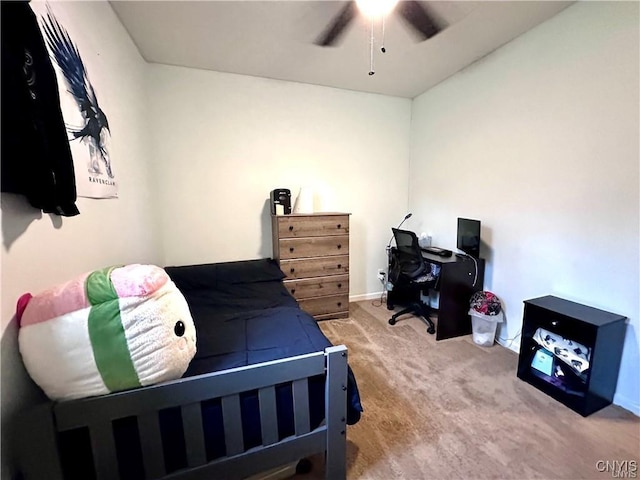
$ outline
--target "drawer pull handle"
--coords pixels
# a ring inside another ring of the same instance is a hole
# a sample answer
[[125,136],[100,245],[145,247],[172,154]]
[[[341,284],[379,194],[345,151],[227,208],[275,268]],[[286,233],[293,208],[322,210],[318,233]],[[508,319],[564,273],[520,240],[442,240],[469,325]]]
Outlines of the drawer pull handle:
[[295,251],[294,250],[294,247],[290,247],[289,250],[291,252]]
[[289,229],[290,232],[293,231],[294,227],[291,225],[290,224]]
[[292,273],[294,273],[295,269],[296,268],[291,268],[290,271]]
[[294,287],[292,290],[291,288],[291,293],[292,295],[295,294],[296,289]]
[[338,244],[337,247],[337,249],[341,249],[341,244]]
[[337,285],[338,288],[341,288],[342,286],[341,282],[340,284],[339,282]]
[[341,302],[337,302],[337,306],[340,307],[341,307],[342,303]]
[[340,264],[338,264],[337,267],[339,269],[343,266]]
[[557,326],[558,325],[558,321],[554,320],[555,321],[551,321],[551,325],[553,326]]
[[340,229],[341,228],[341,224],[337,224],[337,228]]

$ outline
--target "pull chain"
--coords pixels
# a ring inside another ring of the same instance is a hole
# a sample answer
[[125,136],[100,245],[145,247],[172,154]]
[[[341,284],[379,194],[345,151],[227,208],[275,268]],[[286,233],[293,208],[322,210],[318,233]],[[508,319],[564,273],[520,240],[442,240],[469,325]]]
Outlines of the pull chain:
[[386,52],[386,49],[384,45],[385,43],[385,17],[383,14],[381,19],[382,29],[382,35],[381,48],[381,52],[384,53]]
[[370,28],[370,70],[368,74],[371,76],[375,74],[374,65],[374,21],[373,17],[371,17]]

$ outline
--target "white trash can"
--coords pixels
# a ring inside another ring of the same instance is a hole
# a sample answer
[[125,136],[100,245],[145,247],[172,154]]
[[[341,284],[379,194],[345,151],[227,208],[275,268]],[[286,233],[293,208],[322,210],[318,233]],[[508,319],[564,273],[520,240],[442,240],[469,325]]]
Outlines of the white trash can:
[[478,345],[488,347],[492,346],[494,344],[497,327],[497,324],[503,322],[503,313],[501,311],[495,315],[486,315],[479,313],[472,309],[471,309],[468,314],[471,315],[472,325],[473,341]]

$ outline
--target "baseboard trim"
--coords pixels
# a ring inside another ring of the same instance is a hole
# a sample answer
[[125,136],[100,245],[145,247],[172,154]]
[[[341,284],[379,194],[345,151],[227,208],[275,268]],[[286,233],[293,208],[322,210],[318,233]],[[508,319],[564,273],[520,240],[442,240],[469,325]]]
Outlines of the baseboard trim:
[[519,354],[520,348],[520,344],[519,337],[517,341],[512,341],[505,339],[496,338],[495,341],[497,343],[503,347],[512,351],[518,354]]
[[640,418],[640,404],[637,399],[632,399],[617,393],[614,394],[613,403],[629,411]]
[[380,299],[382,295],[382,290],[381,292],[377,292],[365,294],[355,295],[350,295],[349,297],[349,301],[352,302],[356,302],[365,300],[369,300]]

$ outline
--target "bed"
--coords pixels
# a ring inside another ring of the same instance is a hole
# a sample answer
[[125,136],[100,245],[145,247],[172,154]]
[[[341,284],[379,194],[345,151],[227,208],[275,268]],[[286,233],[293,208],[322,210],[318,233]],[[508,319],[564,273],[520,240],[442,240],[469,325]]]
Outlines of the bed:
[[243,261],[164,268],[188,301],[197,331],[197,352],[184,376],[178,380],[103,396],[41,405],[24,415],[17,433],[19,462],[25,479],[189,479],[244,478],[325,451],[325,476],[329,479],[346,478],[346,425],[359,421],[362,408],[354,375],[347,363],[347,348],[342,345],[334,346],[322,333],[313,317],[301,310],[282,282],[284,275],[272,259]]

